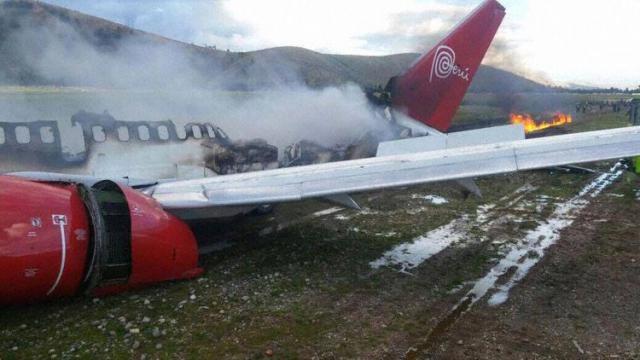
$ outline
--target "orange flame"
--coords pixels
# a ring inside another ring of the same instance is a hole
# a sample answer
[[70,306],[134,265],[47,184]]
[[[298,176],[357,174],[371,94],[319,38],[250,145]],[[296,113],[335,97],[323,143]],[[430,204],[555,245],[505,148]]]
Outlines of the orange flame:
[[510,114],[510,119],[512,124],[520,124],[524,125],[526,133],[531,133],[544,130],[553,127],[563,126],[572,123],[572,116],[568,114],[561,113],[557,113],[549,120],[544,120],[538,123],[531,115],[527,114],[514,114]]

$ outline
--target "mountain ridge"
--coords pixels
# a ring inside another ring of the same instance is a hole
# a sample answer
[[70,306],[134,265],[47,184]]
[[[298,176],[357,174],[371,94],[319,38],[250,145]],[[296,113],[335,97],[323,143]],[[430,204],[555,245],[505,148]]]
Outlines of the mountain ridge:
[[[419,55],[410,53],[379,56],[325,54],[298,47],[279,47],[247,52],[234,52],[189,44],[132,28],[107,20],[43,2],[31,0],[5,0],[0,5],[0,83],[16,85],[103,86],[107,87],[130,86],[161,86],[179,78],[182,83],[197,82],[199,86],[245,91],[264,89],[282,85],[301,84],[314,88],[354,83],[362,87],[385,86],[388,79],[403,72]],[[475,76],[470,92],[512,92],[549,91],[548,87],[507,71],[484,65]],[[131,84],[117,77],[129,74],[147,74],[146,78],[132,76]],[[157,74],[150,73],[157,66]],[[152,60],[163,65],[158,66]]]

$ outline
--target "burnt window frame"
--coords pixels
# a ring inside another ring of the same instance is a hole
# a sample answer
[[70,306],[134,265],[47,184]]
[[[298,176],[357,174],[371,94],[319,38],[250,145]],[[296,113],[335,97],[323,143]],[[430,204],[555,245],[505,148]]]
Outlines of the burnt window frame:
[[[122,142],[129,142],[131,139],[131,133],[129,127],[124,125],[123,125],[116,127],[116,135],[119,141]],[[121,130],[122,130],[126,131],[125,132],[124,134]],[[126,137],[121,135],[126,134]]]
[[[31,129],[27,126],[23,125],[19,125],[14,128],[14,133],[16,141],[17,144],[24,145],[30,144],[32,141]],[[20,129],[25,129],[27,138],[26,141],[23,142],[19,133]]]
[[[193,138],[197,140],[200,140],[204,138],[204,135],[200,126],[196,125],[191,125],[191,133]],[[197,130],[197,134],[196,132]]]
[[[42,144],[53,144],[56,142],[56,138],[54,128],[51,126],[42,126],[43,127],[40,127],[38,133],[39,131],[40,140]],[[48,138],[45,137],[45,132],[48,131]]]
[[[107,141],[107,133],[105,127],[102,125],[96,124],[98,125],[95,125],[91,126],[91,136],[94,142],[99,143],[103,143]],[[101,132],[104,137],[101,141],[96,135],[96,129],[101,129]]]
[[[151,139],[151,127],[145,124],[141,124],[136,127],[136,131],[138,139],[139,140],[145,142],[150,141]],[[140,130],[145,128],[144,132]],[[143,133],[146,134],[143,138]]]
[[216,130],[214,126],[210,124],[206,124],[205,127],[207,131],[207,133],[210,139],[215,139],[218,137],[216,133]]
[[[157,136],[158,134],[158,139],[162,141],[169,141],[171,136],[170,134],[169,127],[165,125],[160,125],[156,128]],[[164,134],[163,132],[164,130]]]

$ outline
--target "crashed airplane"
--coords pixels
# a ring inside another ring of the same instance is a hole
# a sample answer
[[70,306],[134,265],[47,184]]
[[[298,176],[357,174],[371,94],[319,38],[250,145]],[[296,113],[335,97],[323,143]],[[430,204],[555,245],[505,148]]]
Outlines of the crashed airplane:
[[[162,121],[118,121],[108,113],[98,114],[81,111],[71,117],[72,128],[80,129],[80,133],[74,137],[82,142],[74,152],[62,139],[58,121],[17,122],[0,122],[0,169],[3,173],[36,170],[107,177],[123,175],[157,179],[166,178],[179,179],[226,174],[267,169],[277,167],[277,148],[260,139],[245,141],[232,141],[220,127],[209,123],[189,123],[181,127],[170,120]],[[149,159],[148,152],[158,150],[154,147],[173,148],[162,153],[167,156],[161,163],[154,159]],[[125,151],[130,157],[125,169],[120,158]],[[194,171],[195,175],[189,175],[189,171]]]
[[[495,0],[487,0],[432,50],[420,57],[407,71],[391,80],[388,85],[390,112],[397,123],[412,130],[412,138],[380,142],[375,157],[310,165],[303,155],[307,143],[290,149],[299,166],[212,177],[205,167],[190,169],[188,177],[179,176],[172,159],[166,159],[167,172],[118,173],[118,168],[102,173],[74,171],[62,174],[50,170],[49,164],[59,161],[81,164],[89,154],[46,158],[59,150],[60,143],[51,140],[51,132],[39,130],[48,127],[55,133],[51,123],[34,123],[25,128],[5,127],[1,147],[21,148],[12,134],[26,132],[35,140],[41,134],[42,152],[15,154],[16,169],[23,163],[19,156],[36,157],[45,171],[17,172],[0,176],[0,264],[0,303],[9,304],[42,301],[85,293],[100,296],[142,287],[163,281],[194,278],[201,274],[197,243],[185,220],[227,217],[247,213],[261,205],[321,198],[354,208],[359,207],[349,194],[386,188],[450,180],[456,180],[474,188],[473,177],[640,155],[640,127],[633,127],[525,140],[523,125],[512,125],[446,134],[453,117],[505,15],[505,8]],[[116,124],[109,131],[110,136],[124,125],[121,136],[135,136],[162,144],[176,138],[168,124]],[[204,125],[193,125],[191,137],[223,138],[222,133]],[[85,139],[104,140],[106,133],[89,122],[83,124]],[[143,157],[147,148],[138,153],[115,146],[112,156]],[[179,148],[183,143],[170,144]],[[144,174],[159,174],[150,178]]]

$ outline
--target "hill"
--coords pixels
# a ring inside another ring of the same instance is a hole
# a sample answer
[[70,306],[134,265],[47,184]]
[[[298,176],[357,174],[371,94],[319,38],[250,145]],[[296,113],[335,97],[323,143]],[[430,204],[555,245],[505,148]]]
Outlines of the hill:
[[[324,54],[301,48],[285,47],[249,52],[231,52],[179,42],[57,6],[31,0],[6,0],[0,4],[0,82],[4,84],[31,85],[64,85],[110,87],[178,87],[195,85],[233,90],[254,90],[299,83],[312,87],[323,87],[351,82],[364,86],[385,85],[389,78],[403,71],[419,54],[403,54],[377,57]],[[544,91],[547,87],[511,73],[487,66],[482,66],[472,85],[471,92],[511,92]]]

